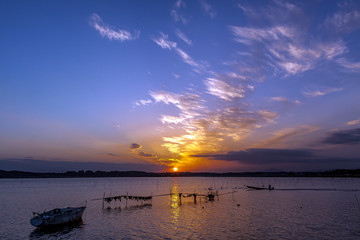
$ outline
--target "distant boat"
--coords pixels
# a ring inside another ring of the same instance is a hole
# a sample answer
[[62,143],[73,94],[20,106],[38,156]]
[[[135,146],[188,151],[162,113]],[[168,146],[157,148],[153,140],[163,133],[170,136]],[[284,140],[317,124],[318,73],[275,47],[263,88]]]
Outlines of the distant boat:
[[247,188],[255,190],[274,190],[274,186],[273,188],[270,184],[269,187],[260,187],[250,186],[246,186]]
[[34,217],[30,220],[31,225],[41,228],[68,224],[81,220],[83,214],[85,210],[86,206],[81,206],[83,207],[76,207],[58,208],[52,209],[52,210],[41,213],[33,213]]

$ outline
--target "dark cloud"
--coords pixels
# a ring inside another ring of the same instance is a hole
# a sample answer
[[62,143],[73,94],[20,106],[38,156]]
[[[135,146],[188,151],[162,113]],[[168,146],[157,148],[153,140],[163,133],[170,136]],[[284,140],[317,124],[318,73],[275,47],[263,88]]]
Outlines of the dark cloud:
[[158,156],[152,154],[146,153],[145,153],[142,151],[141,150],[138,154],[138,156],[144,157],[148,157],[155,158]]
[[210,160],[215,160],[232,161],[247,165],[251,169],[256,171],[270,169],[268,168],[277,169],[281,169],[285,171],[305,171],[324,170],[340,168],[346,168],[350,169],[355,168],[359,168],[360,164],[360,158],[355,158],[325,157],[317,155],[318,151],[307,149],[287,149],[253,148],[242,151],[233,151],[223,154],[215,154],[193,155],[195,157],[207,158]]
[[307,149],[272,149],[255,148],[251,149],[248,149],[244,151],[231,151],[225,154],[203,155],[193,155],[193,157],[206,157],[210,159],[217,160],[232,161],[236,161],[242,163],[259,165],[277,163],[302,162],[312,160],[316,158],[315,151]]
[[142,146],[136,143],[133,143],[128,147],[133,150],[140,149]]
[[330,135],[326,138],[325,138],[323,142],[325,143],[332,144],[345,144],[349,145],[360,144],[360,128],[356,128],[356,129],[345,130],[339,131],[329,134]]

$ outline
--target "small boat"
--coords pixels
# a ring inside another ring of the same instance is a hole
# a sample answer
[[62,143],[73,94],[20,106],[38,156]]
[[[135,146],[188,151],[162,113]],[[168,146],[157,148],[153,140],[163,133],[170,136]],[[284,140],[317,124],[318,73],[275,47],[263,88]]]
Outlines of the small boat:
[[260,187],[250,186],[246,186],[247,188],[255,190],[274,190],[274,186],[273,188],[270,184],[269,187]]
[[32,225],[39,228],[55,226],[62,225],[70,224],[75,222],[81,220],[83,214],[85,210],[86,206],[81,206],[83,207],[78,207],[56,208],[49,211],[46,211],[42,213],[33,213],[33,217],[30,221],[31,225]]

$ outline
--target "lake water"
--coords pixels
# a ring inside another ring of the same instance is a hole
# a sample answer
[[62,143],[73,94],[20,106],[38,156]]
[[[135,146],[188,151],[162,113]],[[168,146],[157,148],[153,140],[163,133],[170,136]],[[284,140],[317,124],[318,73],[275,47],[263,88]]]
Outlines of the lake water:
[[[67,179],[0,179],[0,239],[168,239],[335,239],[360,239],[360,209],[356,197],[360,200],[360,179],[346,178],[225,178],[197,177],[179,177],[177,178],[89,178]],[[33,211],[41,212],[57,207],[77,206],[87,199],[87,208],[83,216],[82,224],[50,231],[38,231],[29,223]],[[143,203],[129,200],[126,207],[125,201],[105,203],[102,210],[102,201],[90,201],[102,197],[104,192],[109,196],[123,195],[154,196],[151,203]],[[192,197],[183,199],[180,206],[178,193],[192,193],[207,194],[209,186],[218,191],[219,195],[211,202],[198,198],[195,205]],[[245,189],[245,185],[261,186],[269,184],[275,187],[275,191],[261,190],[263,191]],[[156,195],[169,194],[166,196],[156,196]]]

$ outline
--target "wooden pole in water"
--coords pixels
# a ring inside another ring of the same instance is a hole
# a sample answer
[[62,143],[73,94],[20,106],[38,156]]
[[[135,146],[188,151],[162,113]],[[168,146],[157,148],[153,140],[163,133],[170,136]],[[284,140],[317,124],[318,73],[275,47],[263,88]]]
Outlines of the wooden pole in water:
[[126,208],[127,206],[128,197],[128,193],[127,191],[126,200]]
[[102,205],[102,209],[104,209],[104,203],[105,195],[105,191],[103,194]]
[[360,210],[360,206],[356,193],[355,195],[357,202],[359,210]]

